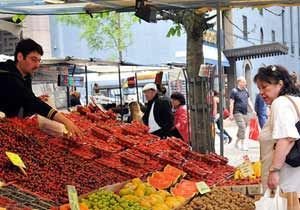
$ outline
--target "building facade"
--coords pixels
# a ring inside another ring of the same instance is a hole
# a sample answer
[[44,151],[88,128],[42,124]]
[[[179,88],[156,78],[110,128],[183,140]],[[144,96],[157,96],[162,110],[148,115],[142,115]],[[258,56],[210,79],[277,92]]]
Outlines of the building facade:
[[232,9],[228,18],[225,14],[224,19],[227,20],[224,28],[228,27],[232,28],[232,33],[227,31],[225,34],[225,48],[238,48],[263,44],[279,42],[285,45],[289,48],[288,54],[284,55],[243,60],[236,63],[236,76],[245,76],[248,84],[248,88],[252,99],[255,99],[255,96],[258,92],[256,86],[253,82],[253,78],[257,72],[258,68],[264,65],[281,65],[287,68],[290,72],[295,71],[299,76],[300,70],[300,7],[269,7],[271,8],[259,9],[253,9],[249,8],[245,9]]

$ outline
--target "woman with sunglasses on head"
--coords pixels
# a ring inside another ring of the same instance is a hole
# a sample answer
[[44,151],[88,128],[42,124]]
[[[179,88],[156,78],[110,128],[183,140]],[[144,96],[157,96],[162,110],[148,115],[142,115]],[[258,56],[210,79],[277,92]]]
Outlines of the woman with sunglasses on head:
[[287,156],[294,144],[295,140],[299,139],[300,136],[295,125],[299,120],[296,109],[292,102],[298,104],[298,110],[300,107],[300,101],[299,92],[292,81],[288,72],[284,67],[276,65],[272,65],[259,68],[258,72],[254,78],[254,81],[257,85],[260,94],[268,106],[270,104],[270,116],[267,122],[261,131],[260,136],[261,159],[262,163],[262,182],[264,189],[268,188],[272,190],[277,188],[279,186],[283,192],[296,192],[300,193],[300,167],[292,167],[284,162]]

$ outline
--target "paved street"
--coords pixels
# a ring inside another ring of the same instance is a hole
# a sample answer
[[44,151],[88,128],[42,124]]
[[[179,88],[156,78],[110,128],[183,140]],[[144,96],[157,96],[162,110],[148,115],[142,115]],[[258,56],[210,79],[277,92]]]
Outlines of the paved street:
[[[237,131],[237,127],[235,121],[231,121],[228,119],[224,121],[224,127],[228,133],[232,136],[233,140],[230,144],[224,144],[224,156],[229,158],[229,164],[235,166],[236,166],[242,163],[243,159],[241,158],[245,155],[248,155],[251,161],[255,161],[259,160],[259,153],[260,155],[259,149],[259,145],[258,141],[248,140],[246,142],[248,147],[248,151],[240,151],[239,149],[235,148],[236,135]],[[216,151],[219,155],[220,153],[220,139],[219,135],[216,135],[215,144]]]

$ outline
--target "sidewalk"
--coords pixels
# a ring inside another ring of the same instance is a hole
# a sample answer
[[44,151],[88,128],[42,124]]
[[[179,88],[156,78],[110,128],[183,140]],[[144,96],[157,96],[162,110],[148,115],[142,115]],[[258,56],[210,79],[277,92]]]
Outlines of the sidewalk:
[[[231,143],[229,144],[224,144],[224,156],[228,158],[229,160],[229,164],[233,166],[237,166],[243,162],[243,157],[244,155],[248,155],[251,161],[255,161],[259,160],[260,152],[259,146],[259,142],[258,141],[248,140],[245,141],[247,146],[248,146],[248,151],[242,151],[238,149],[235,148],[236,137],[237,131],[237,126],[234,120],[232,121],[228,119],[224,121],[224,127],[225,129],[231,136],[233,138]],[[217,154],[220,154],[220,139],[219,135],[216,135],[215,142],[215,150]]]

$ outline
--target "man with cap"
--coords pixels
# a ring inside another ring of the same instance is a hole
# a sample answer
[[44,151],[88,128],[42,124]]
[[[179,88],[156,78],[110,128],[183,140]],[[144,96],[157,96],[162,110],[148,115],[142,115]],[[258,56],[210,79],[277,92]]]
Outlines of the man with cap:
[[159,96],[157,91],[157,87],[154,83],[150,83],[146,85],[145,85],[143,89],[143,92],[145,96],[148,103],[147,108],[145,112],[143,117],[143,121],[145,125],[149,126],[150,129],[149,132],[162,138],[166,138],[167,136],[171,136],[171,129],[173,128],[174,124],[174,117],[172,111],[172,107],[170,102],[171,101],[166,98],[167,97]]

